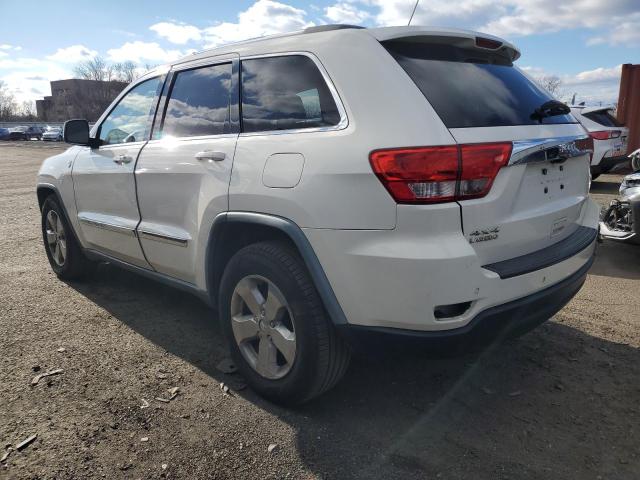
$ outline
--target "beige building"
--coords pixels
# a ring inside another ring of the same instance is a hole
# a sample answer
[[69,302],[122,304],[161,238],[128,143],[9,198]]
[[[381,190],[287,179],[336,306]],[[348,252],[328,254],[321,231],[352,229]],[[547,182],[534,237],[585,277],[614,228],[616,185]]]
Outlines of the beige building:
[[39,121],[60,122],[75,118],[84,118],[91,122],[95,122],[101,114],[119,93],[126,87],[128,83],[117,81],[103,81],[79,79],[67,79],[50,82],[52,95],[36,101],[37,116]]

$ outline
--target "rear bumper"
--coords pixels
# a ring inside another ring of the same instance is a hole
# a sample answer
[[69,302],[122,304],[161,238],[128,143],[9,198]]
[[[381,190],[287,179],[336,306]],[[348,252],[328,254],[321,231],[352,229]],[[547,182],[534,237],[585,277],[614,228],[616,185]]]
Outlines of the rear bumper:
[[507,338],[523,334],[549,319],[569,302],[581,288],[586,278],[587,273],[593,262],[595,256],[591,256],[589,260],[575,273],[556,284],[528,296],[486,309],[478,314],[465,326],[449,330],[431,331],[422,331],[380,327],[372,327],[353,325],[343,325],[339,327],[340,331],[356,349],[376,347],[376,345],[387,347],[395,343],[404,346],[409,343],[421,346],[471,348],[499,342]]
[[405,331],[419,331],[437,335],[441,332],[459,331],[471,324],[484,312],[543,291],[572,277],[590,261],[595,251],[595,233],[598,225],[599,209],[591,200],[585,202],[577,224],[590,233],[585,242],[573,242],[573,237],[559,245],[495,265],[485,265],[460,229],[459,209],[454,205],[427,206],[399,208],[399,227],[392,231],[352,231],[304,229],[305,233],[317,257],[349,325]]

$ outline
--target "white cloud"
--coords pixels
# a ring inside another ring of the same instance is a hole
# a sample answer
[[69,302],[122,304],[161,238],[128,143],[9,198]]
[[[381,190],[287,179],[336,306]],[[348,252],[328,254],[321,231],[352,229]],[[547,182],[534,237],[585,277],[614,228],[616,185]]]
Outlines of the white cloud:
[[[562,81],[560,98],[565,101],[569,101],[575,92],[577,103],[584,101],[589,105],[600,104],[610,104],[617,101],[621,74],[621,64],[613,67],[601,67],[590,70],[586,70],[575,74],[565,74],[555,75]],[[541,68],[537,67],[526,66],[521,68],[532,77],[537,78],[550,75],[550,73]]]
[[[592,44],[603,43],[632,46],[640,43],[640,5],[637,0],[614,0],[607,2],[592,0],[565,0],[561,2],[554,0],[461,0],[457,1],[445,0],[423,0],[419,4],[411,25],[443,25],[483,31],[492,34],[509,37],[556,32],[563,30],[581,28],[604,30],[605,34],[596,36],[588,41]],[[376,23],[380,25],[406,25],[414,5],[413,0],[362,0],[358,3],[374,5],[377,9]]]
[[587,43],[588,45],[607,44],[611,45],[640,46],[640,11],[624,18],[620,17],[615,19],[615,26],[611,31],[604,35],[590,38]]
[[46,57],[47,59],[58,62],[65,63],[75,63],[95,57],[97,55],[97,51],[89,49],[89,48],[82,45],[73,45],[68,47],[59,49],[53,54]]
[[110,49],[107,52],[108,59],[114,62],[122,62],[130,60],[136,63],[142,63],[146,61],[153,62],[168,62],[179,58],[186,53],[179,50],[167,50],[163,48],[156,42],[150,42],[134,41],[132,42],[127,42],[118,48]]
[[226,43],[272,34],[300,30],[314,24],[306,20],[306,12],[302,10],[283,3],[271,0],[257,0],[253,5],[239,14],[237,23],[225,22],[203,29],[203,35],[207,48]]
[[0,50],[13,50],[18,51],[22,50],[22,47],[9,44],[0,44]]
[[166,22],[161,22],[155,24],[150,27],[150,30],[154,31],[161,37],[166,38],[169,42],[182,45],[187,43],[190,41],[196,41],[201,39],[201,34],[200,29],[194,26],[180,23]]
[[340,2],[325,8],[325,17],[331,21],[336,23],[359,24],[371,17],[370,13],[364,10],[358,8],[352,3]]
[[72,77],[72,73],[59,63],[54,61],[23,57],[25,58],[5,59],[0,59],[0,79],[6,83],[9,91],[13,94],[18,102],[29,100],[30,101],[50,94],[50,81],[63,79]]

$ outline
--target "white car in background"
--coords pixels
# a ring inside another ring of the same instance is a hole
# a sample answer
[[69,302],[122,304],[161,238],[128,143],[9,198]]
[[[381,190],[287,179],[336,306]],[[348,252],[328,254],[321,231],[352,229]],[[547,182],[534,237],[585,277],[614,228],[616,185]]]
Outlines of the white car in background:
[[627,145],[628,129],[617,120],[612,106],[589,107],[579,106],[571,106],[571,111],[574,116],[585,128],[593,140],[594,148],[591,164],[591,172],[593,180],[600,175],[608,172],[617,165],[629,161],[626,155]]

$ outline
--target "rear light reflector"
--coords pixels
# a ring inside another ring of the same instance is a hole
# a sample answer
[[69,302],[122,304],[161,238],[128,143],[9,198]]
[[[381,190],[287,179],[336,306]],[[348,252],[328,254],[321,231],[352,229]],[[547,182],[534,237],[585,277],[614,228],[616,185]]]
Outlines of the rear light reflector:
[[606,140],[620,137],[622,131],[618,130],[604,130],[606,131],[601,131],[589,132],[589,134],[593,139],[600,140]]
[[373,151],[370,155],[370,162],[373,170],[387,190],[398,203],[436,203],[482,197],[488,193],[499,170],[508,163],[512,147],[510,142],[500,143],[389,149]]

